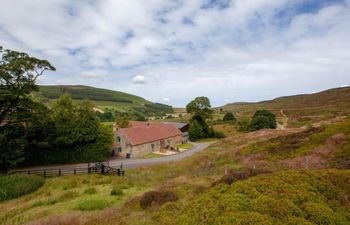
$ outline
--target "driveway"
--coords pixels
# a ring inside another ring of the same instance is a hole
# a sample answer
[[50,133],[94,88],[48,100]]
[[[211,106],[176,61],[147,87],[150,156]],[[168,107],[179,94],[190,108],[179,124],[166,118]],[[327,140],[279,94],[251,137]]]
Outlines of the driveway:
[[[135,168],[139,167],[159,164],[166,163],[182,159],[192,156],[195,153],[203,150],[214,142],[209,142],[207,143],[190,143],[194,146],[192,149],[179,153],[172,155],[166,156],[162,156],[157,158],[139,159],[116,159],[110,160],[105,163],[112,167],[118,167],[122,164],[124,168]],[[18,171],[39,170],[54,170],[63,169],[67,170],[77,168],[87,168],[89,164],[85,163],[79,164],[68,164],[49,166],[42,166],[26,168],[13,170],[14,171]]]

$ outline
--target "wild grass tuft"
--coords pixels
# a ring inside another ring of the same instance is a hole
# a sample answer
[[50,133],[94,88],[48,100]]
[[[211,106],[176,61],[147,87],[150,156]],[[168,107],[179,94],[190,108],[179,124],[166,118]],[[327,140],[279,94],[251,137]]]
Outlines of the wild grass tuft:
[[26,194],[31,193],[35,191],[41,187],[44,183],[45,179],[39,176],[33,175],[12,175],[8,176],[1,176],[0,179],[0,202],[3,201],[19,197]]
[[100,199],[85,199],[81,201],[75,206],[75,210],[86,211],[101,210],[108,207],[110,205],[108,201]]

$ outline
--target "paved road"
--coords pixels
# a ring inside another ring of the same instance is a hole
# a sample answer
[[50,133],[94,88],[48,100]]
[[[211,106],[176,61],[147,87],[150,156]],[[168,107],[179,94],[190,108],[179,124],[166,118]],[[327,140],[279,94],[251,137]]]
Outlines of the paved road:
[[[191,156],[195,153],[200,151],[208,147],[211,143],[192,143],[194,148],[177,154],[155,158],[143,159],[117,159],[109,160],[109,166],[115,167],[121,165],[121,163],[123,164],[123,168],[136,168],[141,166],[152,165],[160,164],[174,161],[186,158]],[[83,163],[81,164],[69,164],[50,166],[31,167],[31,168],[16,169],[15,171],[41,170],[50,170],[50,169],[54,170],[63,169],[86,168],[88,167],[88,163]]]

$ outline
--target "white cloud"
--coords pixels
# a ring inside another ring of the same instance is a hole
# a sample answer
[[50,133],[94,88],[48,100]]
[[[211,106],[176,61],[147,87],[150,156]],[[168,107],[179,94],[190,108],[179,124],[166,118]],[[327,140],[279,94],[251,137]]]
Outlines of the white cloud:
[[137,76],[133,77],[132,82],[138,84],[143,84],[147,82],[145,77],[141,75],[135,75]]
[[[313,1],[317,5],[309,12],[298,12],[296,5],[305,3],[305,0],[256,0],[246,1],[232,0],[230,5],[222,10],[217,7],[203,9],[203,0],[179,1],[149,0],[146,5],[143,0],[123,1],[107,0],[103,1],[37,0],[28,1],[14,0],[3,0],[0,9],[0,41],[4,47],[28,52],[32,55],[49,60],[58,70],[54,73],[48,73],[38,81],[43,84],[60,84],[64,83],[89,85],[129,92],[150,99],[162,100],[162,96],[167,96],[175,106],[183,106],[195,97],[205,95],[212,99],[214,105],[221,105],[224,98],[234,101],[255,101],[278,96],[306,92],[340,86],[345,83],[350,83],[350,51],[350,29],[350,0],[338,1]],[[271,97],[264,94],[271,93]]]

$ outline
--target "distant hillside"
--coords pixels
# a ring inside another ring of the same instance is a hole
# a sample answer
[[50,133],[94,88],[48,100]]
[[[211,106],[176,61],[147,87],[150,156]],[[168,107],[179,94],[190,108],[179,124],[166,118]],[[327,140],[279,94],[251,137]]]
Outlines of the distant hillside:
[[164,104],[150,102],[141,97],[121,92],[110,90],[79,85],[58,85],[54,86],[39,86],[39,91],[36,96],[43,102],[49,105],[54,101],[58,99],[62,94],[66,93],[70,94],[75,101],[79,101],[84,99],[88,99],[94,102],[99,109],[104,110],[116,110],[120,112],[128,112],[141,114],[145,116],[152,116],[161,115],[165,113],[172,113],[173,111],[172,107]]
[[291,122],[294,120],[302,121],[304,123],[317,118],[319,120],[333,117],[339,115],[348,115],[350,112],[350,87],[346,87],[342,88],[331,89],[317,93],[282,97],[271,100],[254,103],[249,103],[243,102],[233,103],[220,107],[221,108],[226,111],[232,111],[241,115],[251,116],[257,109],[266,109],[274,111],[274,113],[278,115],[281,110],[292,119]]
[[291,96],[281,97],[272,100],[253,103],[248,103],[244,102],[234,103],[228,104],[222,107],[226,110],[238,110],[256,108],[280,109],[301,108],[319,107],[330,106],[341,106],[350,104],[350,87],[346,87],[344,88],[338,88],[332,89],[317,93],[311,94],[307,94]]

